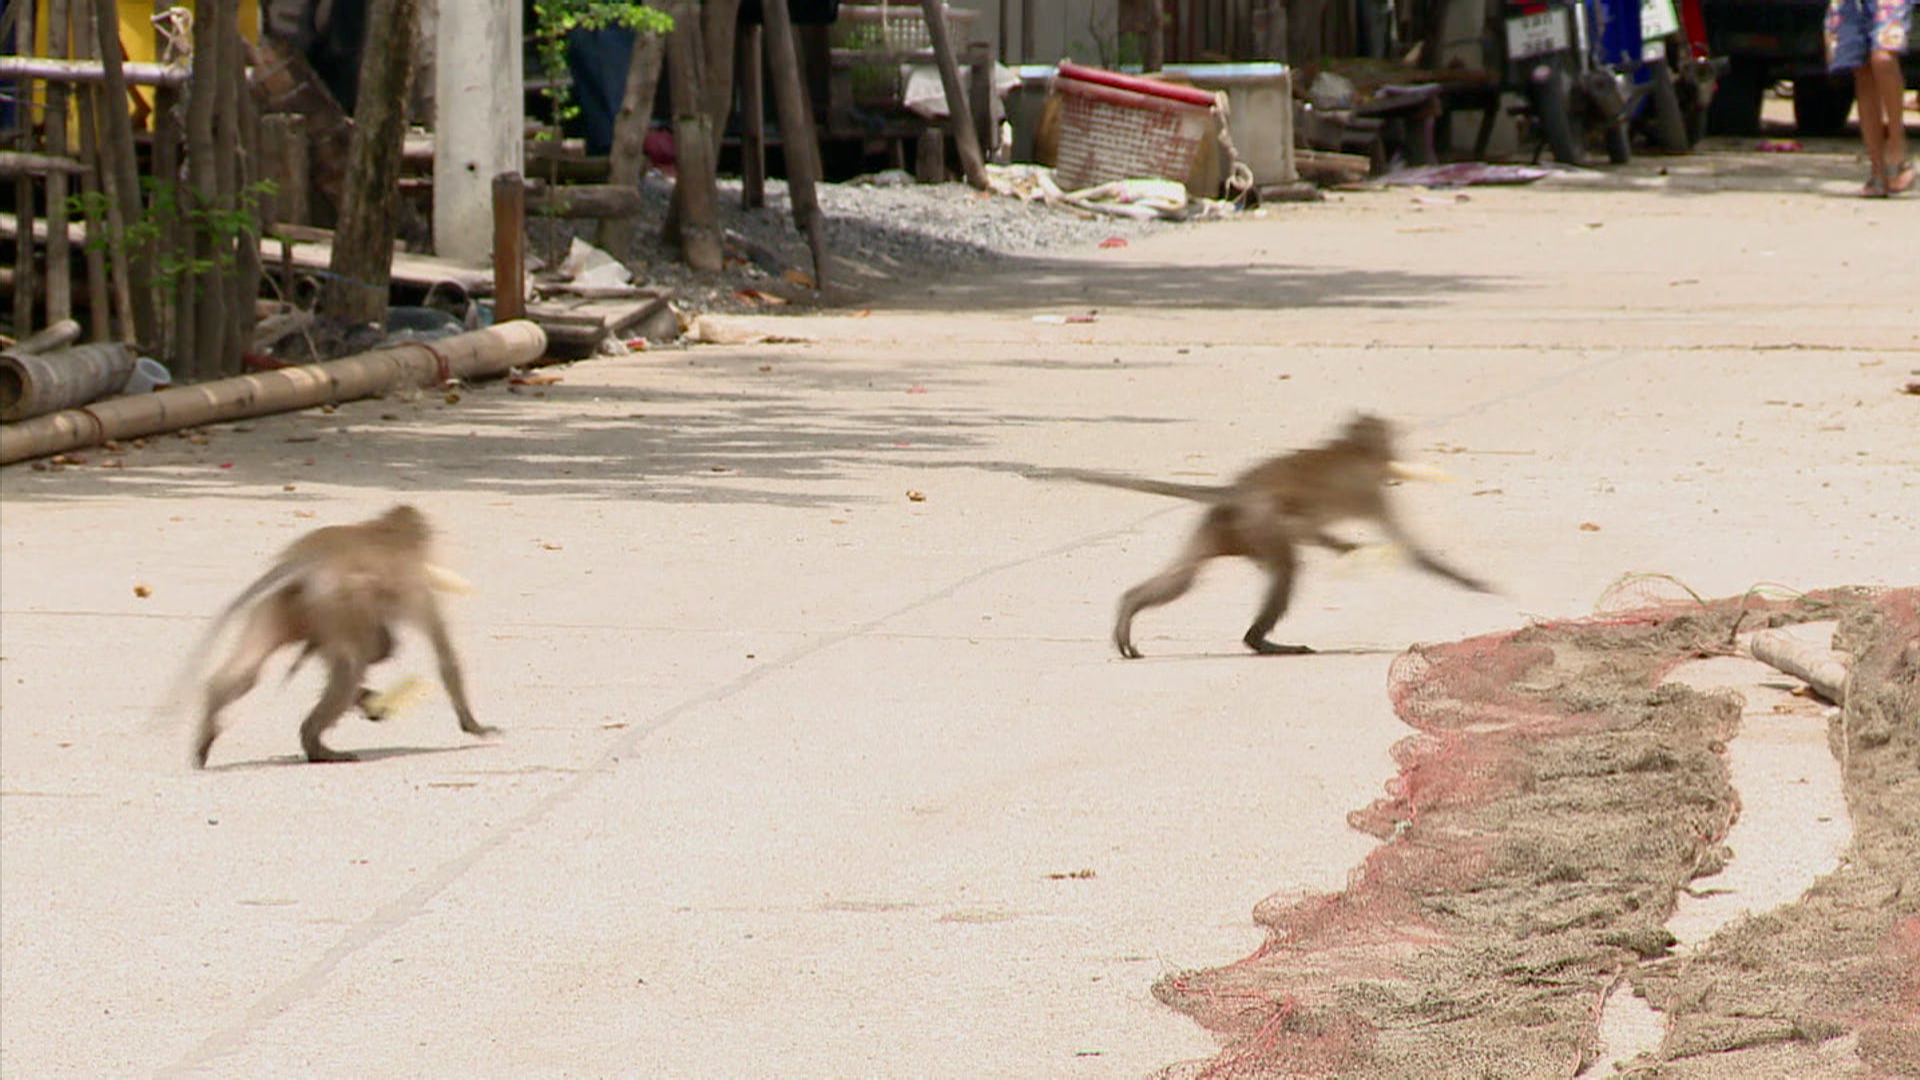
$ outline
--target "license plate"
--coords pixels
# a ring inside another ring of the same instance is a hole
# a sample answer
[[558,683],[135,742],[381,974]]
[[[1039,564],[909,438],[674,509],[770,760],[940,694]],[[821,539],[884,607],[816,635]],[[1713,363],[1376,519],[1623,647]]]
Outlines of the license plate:
[[1640,9],[1641,32],[1643,42],[1652,42],[1680,32],[1681,25],[1672,0],[1643,0]]
[[1565,8],[1553,8],[1542,12],[1508,18],[1505,22],[1508,60],[1521,60],[1570,48],[1572,41],[1567,25]]

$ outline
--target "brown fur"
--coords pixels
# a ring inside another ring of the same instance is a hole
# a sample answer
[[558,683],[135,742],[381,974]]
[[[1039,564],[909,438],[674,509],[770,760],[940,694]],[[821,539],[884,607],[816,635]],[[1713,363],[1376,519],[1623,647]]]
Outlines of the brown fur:
[[298,643],[304,648],[296,664],[311,654],[327,666],[328,681],[320,699],[300,725],[301,748],[309,761],[348,761],[353,755],[329,749],[320,739],[344,711],[367,696],[361,684],[368,668],[392,654],[395,628],[411,624],[425,633],[436,653],[441,679],[454,705],[461,730],[478,736],[496,730],[476,722],[469,707],[457,658],[435,599],[427,561],[430,527],[422,514],[410,505],[399,505],[369,522],[317,529],[292,544],[265,575],[253,583],[223,611],[203,640],[197,654],[202,656],[220,630],[244,609],[246,617],[233,650],[207,681],[194,761],[201,768],[219,731],[218,713],[252,688],[266,659],[283,647]]
[[1386,496],[1394,461],[1391,425],[1376,416],[1362,415],[1348,423],[1339,437],[1325,444],[1270,459],[1240,475],[1231,484],[1216,486],[1180,484],[1106,473],[1073,471],[1064,474],[1084,481],[1209,503],[1199,528],[1170,566],[1123,594],[1113,632],[1114,643],[1124,658],[1140,657],[1129,634],[1133,618],[1140,610],[1168,603],[1188,591],[1205,561],[1222,556],[1244,556],[1262,565],[1271,580],[1263,603],[1243,641],[1254,651],[1265,654],[1311,653],[1307,646],[1274,644],[1267,636],[1288,608],[1298,561],[1297,546],[1307,543],[1346,553],[1357,546],[1328,533],[1327,526],[1348,519],[1372,520],[1422,568],[1475,591],[1491,591],[1485,584],[1445,564],[1422,547],[1400,524]]

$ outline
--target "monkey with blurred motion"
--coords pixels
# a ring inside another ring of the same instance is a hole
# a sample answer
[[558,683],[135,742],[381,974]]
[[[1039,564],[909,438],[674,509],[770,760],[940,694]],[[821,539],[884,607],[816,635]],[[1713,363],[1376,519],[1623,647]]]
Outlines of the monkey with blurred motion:
[[219,712],[251,690],[266,659],[286,645],[303,645],[296,666],[312,655],[327,667],[327,682],[319,700],[299,726],[302,751],[310,762],[352,761],[355,755],[330,749],[321,738],[343,713],[358,702],[377,720],[362,682],[368,668],[393,653],[395,629],[409,624],[424,632],[436,654],[441,680],[454,705],[461,730],[473,735],[493,734],[496,729],[476,723],[466,697],[461,670],[432,589],[456,578],[426,561],[431,530],[423,514],[410,505],[398,505],[368,522],[317,529],[289,545],[267,573],[247,587],[217,618],[196,648],[192,676],[223,628],[244,611],[244,620],[232,651],[207,680],[194,755],[195,765],[203,768],[219,729]]
[[1362,414],[1350,421],[1339,436],[1323,445],[1272,458],[1224,485],[1189,485],[1093,471],[1065,470],[1055,473],[1083,481],[1207,503],[1200,527],[1169,567],[1123,594],[1112,638],[1123,658],[1140,657],[1131,640],[1131,621],[1140,610],[1169,603],[1189,590],[1204,562],[1220,556],[1244,556],[1259,564],[1270,577],[1264,601],[1243,641],[1256,653],[1300,654],[1314,651],[1306,646],[1276,644],[1267,636],[1288,608],[1298,561],[1297,548],[1306,543],[1345,553],[1358,546],[1327,533],[1327,525],[1350,519],[1373,521],[1423,569],[1475,591],[1490,592],[1488,585],[1445,564],[1417,543],[1395,516],[1385,490],[1393,480],[1419,473],[1394,461],[1392,426],[1380,417]]

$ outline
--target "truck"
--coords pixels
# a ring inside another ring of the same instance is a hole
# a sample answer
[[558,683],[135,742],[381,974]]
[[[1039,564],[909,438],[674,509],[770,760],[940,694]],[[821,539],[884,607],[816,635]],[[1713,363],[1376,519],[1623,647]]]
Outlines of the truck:
[[[1709,108],[1708,131],[1715,134],[1748,135],[1759,131],[1763,96],[1776,82],[1790,82],[1796,129],[1805,136],[1831,136],[1843,132],[1854,102],[1852,77],[1826,73],[1823,32],[1828,0],[1701,0],[1710,52],[1727,60]],[[1902,61],[1908,87],[1920,80],[1920,56],[1911,47]],[[1910,35],[1920,46],[1920,36]]]

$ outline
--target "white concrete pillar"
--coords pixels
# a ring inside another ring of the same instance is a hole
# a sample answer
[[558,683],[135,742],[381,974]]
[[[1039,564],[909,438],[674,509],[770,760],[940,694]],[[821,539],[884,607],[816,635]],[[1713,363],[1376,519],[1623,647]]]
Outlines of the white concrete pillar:
[[491,186],[494,176],[505,171],[524,171],[523,24],[520,0],[440,0],[435,37],[435,137],[433,230],[436,254],[476,265],[488,265],[492,254]]

